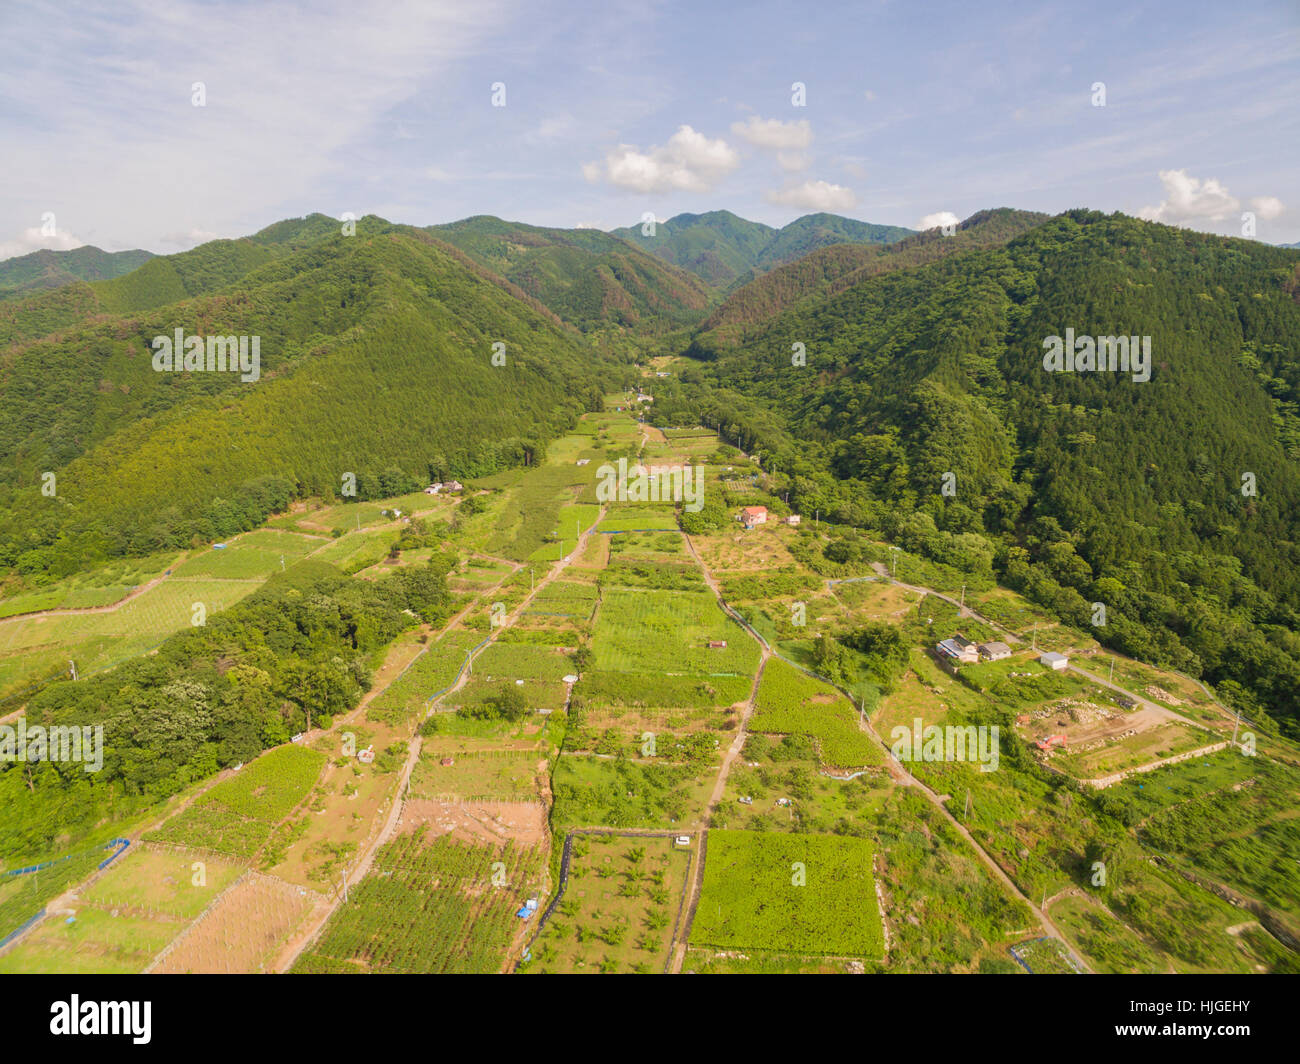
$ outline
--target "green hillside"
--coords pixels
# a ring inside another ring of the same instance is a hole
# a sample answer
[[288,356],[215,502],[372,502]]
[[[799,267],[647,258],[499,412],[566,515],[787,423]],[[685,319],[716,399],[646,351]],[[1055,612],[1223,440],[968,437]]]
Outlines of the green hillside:
[[820,248],[788,264],[779,266],[734,289],[725,300],[702,324],[692,353],[703,358],[714,348],[735,342],[747,327],[762,324],[783,311],[802,302],[839,293],[876,274],[935,261],[947,255],[977,247],[1000,245],[1048,219],[1048,215],[1004,209],[980,211],[960,224],[952,236],[945,236],[936,229],[914,234],[887,244],[835,244]]
[[[1117,649],[1209,678],[1244,707],[1298,722],[1300,672],[1300,254],[1259,244],[1082,211],[1055,217],[999,247],[960,251],[934,263],[871,276],[844,291],[803,302],[754,329],[741,343],[655,390],[660,424],[711,424],[788,476],[791,505],[886,533],[911,550],[998,579],[1044,603],[1068,622],[1090,631],[1094,602],[1105,603],[1109,619],[1094,634]],[[1150,335],[1153,367],[1145,384],[1118,372],[1047,373],[1043,340],[1070,327],[1079,335]],[[791,365],[794,341],[806,345],[807,366]]]
[[699,276],[712,287],[723,288],[748,282],[759,272],[793,260],[821,247],[842,243],[886,244],[910,235],[912,231],[899,227],[874,225],[823,213],[803,216],[779,230],[740,218],[726,210],[698,214],[681,214],[656,225],[653,235],[645,235],[640,225],[614,230],[612,234]]
[[708,288],[696,277],[599,230],[559,230],[507,222],[488,216],[479,216],[454,223],[427,227],[427,232],[455,246],[482,265],[508,279],[564,319],[585,331],[608,325],[659,331],[695,321],[713,302]]
[[0,261],[0,300],[16,298],[79,281],[93,281],[113,278],[136,269],[152,258],[152,253],[139,249],[112,253],[87,245],[67,251],[40,250],[30,254]]
[[[356,473],[362,493],[387,472],[387,486],[410,491],[434,473],[472,477],[535,459],[580,410],[600,401],[600,378],[609,366],[580,336],[453,250],[412,229],[368,235],[336,236],[255,266],[219,295],[207,295],[90,322],[4,350],[0,398],[9,416],[0,427],[0,563],[23,572],[70,571],[87,559],[211,539],[253,526],[292,495],[338,493],[344,473]],[[260,336],[260,380],[245,384],[235,372],[160,373],[152,367],[151,340],[181,327],[187,334]],[[162,259],[156,285],[137,284],[135,303],[149,304],[171,285],[205,277],[191,259],[180,266]],[[211,249],[211,257],[235,272],[256,257],[256,244]],[[57,497],[40,494],[41,473],[57,473]],[[492,364],[493,343],[505,343],[505,365]]]

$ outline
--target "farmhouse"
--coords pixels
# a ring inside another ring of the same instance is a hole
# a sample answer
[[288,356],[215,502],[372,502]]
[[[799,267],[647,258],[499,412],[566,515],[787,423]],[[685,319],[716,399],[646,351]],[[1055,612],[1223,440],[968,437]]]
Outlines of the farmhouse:
[[801,520],[800,515],[794,514],[786,516],[785,522],[787,525],[796,526],[800,524]]
[[713,649],[723,649],[727,647],[727,642],[724,640],[714,640],[708,642],[708,648]]
[[766,522],[767,518],[767,509],[763,506],[750,506],[742,508],[739,518],[746,529],[751,529]]
[[1062,670],[1066,668],[1068,664],[1068,658],[1064,655],[1057,652],[1048,651],[1043,653],[1039,659],[1040,663],[1054,670]]
[[974,643],[959,635],[942,641],[936,645],[936,651],[941,657],[957,663],[968,664],[977,662],[979,657],[978,649]]
[[980,659],[987,661],[995,661],[1004,659],[1011,656],[1011,648],[1003,642],[997,641],[991,641],[979,645],[978,650]]

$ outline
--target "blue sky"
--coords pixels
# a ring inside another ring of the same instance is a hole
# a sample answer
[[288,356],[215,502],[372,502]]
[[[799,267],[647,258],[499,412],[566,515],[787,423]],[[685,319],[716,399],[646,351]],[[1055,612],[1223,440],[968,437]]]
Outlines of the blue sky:
[[[723,208],[776,226],[819,208],[873,222],[918,226],[1000,205],[1052,212],[1080,206],[1138,214],[1203,230],[1241,235],[1241,213],[1252,212],[1259,240],[1300,241],[1300,4],[1293,0],[1243,2],[935,3],[913,0],[730,5],[647,0],[576,3],[504,0],[276,4],[184,2],[43,3],[7,0],[0,7],[0,35],[8,43],[0,69],[0,257],[82,243],[170,252],[317,210],[428,224],[483,213],[544,225],[616,227],[642,218]],[[505,107],[493,106],[493,83],[505,85]],[[193,83],[204,85],[205,107],[193,106]],[[795,81],[805,85],[805,107],[791,100]],[[1105,106],[1093,106],[1097,82],[1105,85]]]

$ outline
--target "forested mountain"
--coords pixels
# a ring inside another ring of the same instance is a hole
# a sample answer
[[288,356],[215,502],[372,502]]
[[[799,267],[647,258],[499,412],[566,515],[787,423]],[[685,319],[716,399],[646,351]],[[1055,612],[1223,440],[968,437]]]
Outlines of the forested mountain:
[[[73,281],[55,289],[0,303],[0,344],[42,336],[99,314],[124,314],[158,307],[213,292],[237,282],[257,267],[342,233],[341,223],[319,213],[298,219],[289,219],[272,225],[247,238],[213,240],[186,252],[152,258],[138,268],[106,281],[91,283]],[[383,219],[369,215],[355,224],[371,235],[397,228]]]
[[695,276],[606,233],[591,229],[560,230],[507,222],[488,216],[480,216],[449,224],[428,227],[427,232],[461,249],[473,259],[519,286],[564,319],[585,330],[611,325],[657,331],[695,322],[713,299],[708,287]]
[[[0,353],[0,566],[24,572],[68,572],[91,559],[207,540],[253,526],[296,494],[338,494],[345,473],[422,483],[431,475],[480,475],[538,458],[547,441],[598,400],[609,363],[574,331],[517,288],[419,230],[358,223],[357,235],[343,236],[331,221],[333,233],[296,250],[277,251],[258,240],[216,242],[180,256],[156,259],[128,277],[88,286],[96,314],[37,339],[11,341]],[[237,372],[158,372],[151,341],[179,329],[186,335],[260,337],[259,379],[245,382]],[[289,227],[274,248],[290,247],[302,230]],[[40,491],[45,473],[55,473],[56,495]]]
[[[1087,628],[1100,601],[1108,611],[1097,638],[1128,653],[1207,677],[1243,708],[1298,723],[1300,707],[1300,254],[1251,241],[1215,237],[1114,215],[1074,211],[1038,225],[1002,246],[957,251],[936,262],[869,276],[849,287],[819,295],[769,319],[736,347],[704,352],[715,357],[655,392],[661,424],[702,420],[763,455],[789,479],[791,504],[895,536],[903,545],[973,572],[993,566],[1000,580],[1048,605],[1067,621]],[[1046,372],[1044,340],[1069,328],[1079,336],[1150,336],[1152,365],[1146,382],[1129,372]],[[805,345],[807,365],[791,364],[794,343]]]
[[950,254],[976,247],[1000,245],[1048,219],[1046,214],[1003,209],[981,211],[960,223],[949,237],[936,228],[887,244],[836,244],[820,248],[797,260],[778,267],[735,289],[702,324],[693,354],[704,356],[710,349],[736,342],[746,328],[759,324],[804,301],[839,293],[875,274],[934,261]]
[[153,257],[151,252],[138,249],[112,253],[87,245],[67,251],[39,250],[29,254],[0,261],[0,300],[31,294],[75,282],[108,279],[133,271]]
[[614,230],[612,234],[700,277],[711,286],[722,288],[751,279],[756,270],[769,269],[799,257],[817,248],[840,243],[888,243],[910,235],[912,231],[900,227],[869,224],[824,213],[804,216],[779,229],[742,219],[726,210],[697,214],[681,214],[655,225],[653,234],[646,235],[640,225]]

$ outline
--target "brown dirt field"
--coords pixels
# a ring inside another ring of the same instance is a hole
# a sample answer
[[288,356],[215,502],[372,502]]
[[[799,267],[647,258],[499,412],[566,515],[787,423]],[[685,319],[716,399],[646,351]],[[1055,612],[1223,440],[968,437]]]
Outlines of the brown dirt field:
[[153,970],[159,973],[253,973],[261,971],[319,899],[317,895],[268,876],[250,873],[218,901],[214,907],[177,942],[172,950]]
[[487,802],[466,804],[413,799],[405,804],[397,828],[398,833],[409,833],[426,823],[437,834],[451,834],[460,839],[473,843],[489,842],[496,843],[512,840],[528,846],[545,844],[547,836],[547,809],[539,802]]

